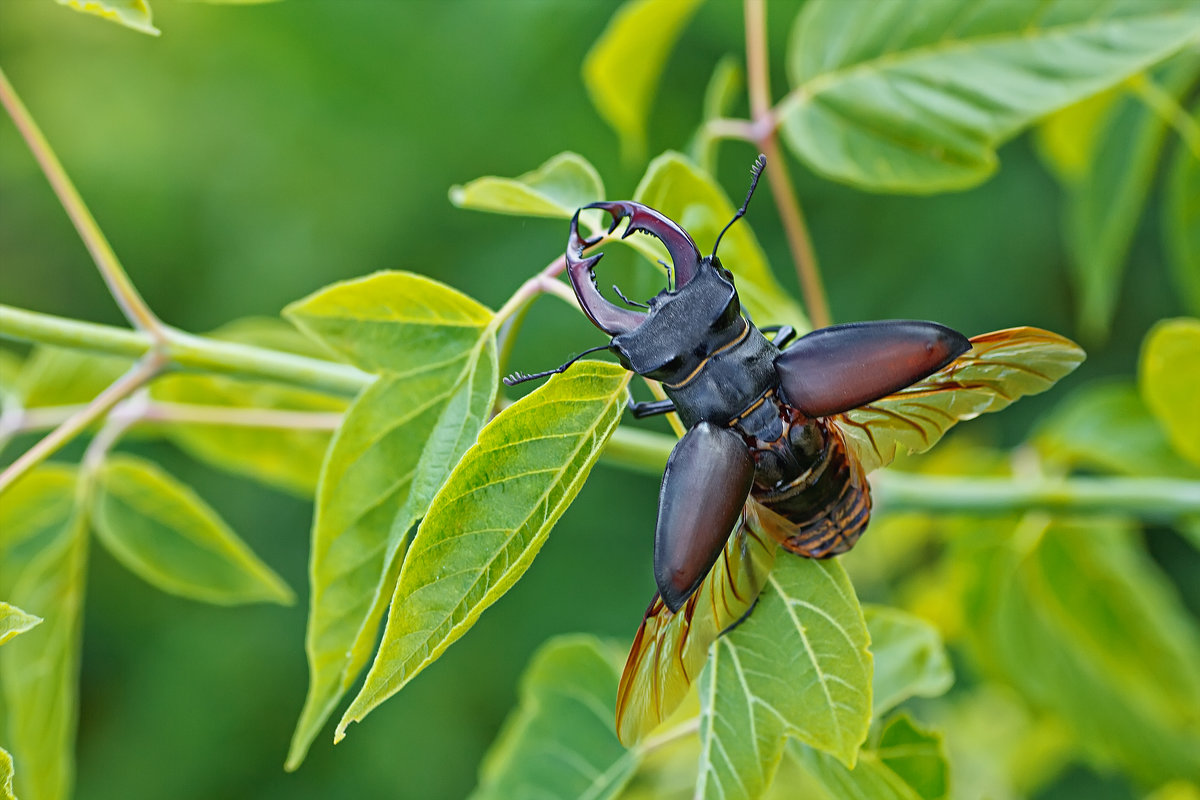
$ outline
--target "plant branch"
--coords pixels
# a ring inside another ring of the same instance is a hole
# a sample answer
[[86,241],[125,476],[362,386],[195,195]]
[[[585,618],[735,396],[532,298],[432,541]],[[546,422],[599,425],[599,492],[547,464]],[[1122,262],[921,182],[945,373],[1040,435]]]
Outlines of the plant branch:
[[104,415],[118,403],[141,387],[161,371],[167,362],[165,356],[156,350],[152,350],[88,404],[70,417],[17,459],[0,473],[0,494],[25,474],[43,461]]
[[[373,376],[349,365],[242,344],[193,335],[164,326],[165,341],[160,349],[172,365],[183,368],[265,379],[322,390],[352,394],[369,384]],[[155,344],[147,333],[81,321],[0,305],[0,337],[130,357],[139,357],[149,352]]]
[[1161,119],[1175,130],[1196,159],[1200,159],[1200,126],[1184,107],[1179,104],[1178,100],[1143,73],[1130,78],[1130,84],[1139,99]]
[[164,340],[163,324],[151,311],[133,285],[107,240],[39,128],[9,82],[4,72],[0,69],[0,100],[27,144],[92,257],[110,292],[126,317],[136,328],[145,331],[157,341]]
[[[1147,520],[1172,520],[1188,514],[1200,514],[1200,482],[1165,478],[1103,477],[1029,481],[1000,478],[934,476],[884,470],[872,473],[871,482],[877,507],[889,511],[919,510],[924,512],[994,515],[1026,511],[1042,511],[1078,514],[1124,514]],[[660,476],[676,439],[667,435],[621,425],[616,431],[600,457],[608,463],[645,474]]]
[[754,141],[767,157],[767,165],[772,193],[779,211],[796,269],[810,320],[816,328],[828,326],[832,321],[817,260],[798,199],[785,160],[779,147],[776,133],[777,121],[771,108],[767,43],[765,31],[765,0],[745,0],[745,13],[747,64],[747,80],[752,121],[748,129]]

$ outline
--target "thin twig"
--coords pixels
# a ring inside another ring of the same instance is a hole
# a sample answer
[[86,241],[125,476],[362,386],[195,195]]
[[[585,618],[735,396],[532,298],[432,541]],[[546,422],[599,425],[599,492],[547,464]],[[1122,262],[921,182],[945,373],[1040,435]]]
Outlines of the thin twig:
[[99,418],[158,374],[168,361],[160,351],[151,351],[83,408],[73,415],[18,458],[0,474],[0,495],[20,478],[71,440]]
[[164,326],[149,308],[132,283],[98,225],[41,131],[18,96],[2,70],[0,70],[0,100],[27,144],[77,231],[88,249],[110,292],[131,324],[149,334],[159,343],[165,340]]
[[795,265],[810,320],[815,327],[825,327],[832,322],[816,256],[788,169],[777,142],[776,123],[771,106],[767,44],[765,29],[765,0],[745,0],[745,13],[747,64],[747,79],[752,123],[748,130],[756,143],[766,156],[771,188],[778,208]]

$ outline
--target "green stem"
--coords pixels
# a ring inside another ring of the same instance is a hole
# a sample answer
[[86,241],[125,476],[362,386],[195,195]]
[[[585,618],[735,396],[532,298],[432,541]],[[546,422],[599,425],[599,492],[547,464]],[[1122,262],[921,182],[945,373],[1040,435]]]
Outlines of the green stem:
[[80,411],[73,415],[18,458],[0,473],[0,494],[25,474],[43,461],[104,415],[118,403],[141,387],[159,373],[165,364],[165,358],[156,350],[152,350]]
[[[1079,514],[1126,514],[1146,520],[1170,521],[1185,515],[1200,514],[1200,482],[1162,478],[1107,477],[1030,481],[1000,478],[930,476],[886,470],[872,474],[871,481],[877,508],[892,511],[918,510],[923,512],[995,515],[1026,511],[1042,511]],[[621,425],[616,431],[600,457],[605,462],[645,474],[660,476],[676,439],[667,435]]]
[[[348,394],[356,393],[371,381],[372,376],[349,365],[247,345],[197,336],[164,326],[161,350],[171,365],[186,369],[235,374],[245,377],[262,378],[307,387]],[[73,320],[12,307],[0,305],[0,337],[94,351],[130,357],[139,357],[150,351],[153,345],[150,335],[144,332]]]
[[1130,82],[1139,99],[1167,124],[1176,131],[1195,158],[1200,159],[1200,125],[1179,103],[1177,99],[1147,76],[1143,74],[1133,77]]
[[44,136],[1,69],[0,72],[0,102],[5,108],[23,137],[88,250],[115,300],[130,323],[139,329],[147,332],[159,342],[163,337],[163,325],[146,304],[128,277],[103,233]]

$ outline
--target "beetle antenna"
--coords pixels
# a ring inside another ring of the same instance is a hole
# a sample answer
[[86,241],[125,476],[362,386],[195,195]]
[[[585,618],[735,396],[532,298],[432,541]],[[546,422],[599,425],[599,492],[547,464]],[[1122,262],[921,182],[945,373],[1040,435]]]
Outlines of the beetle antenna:
[[635,301],[633,301],[626,297],[616,284],[612,284],[612,288],[614,291],[627,305],[637,307],[649,309],[649,305]]
[[604,344],[584,351],[573,357],[560,366],[554,369],[532,374],[527,374],[516,372],[503,378],[503,383],[507,386],[511,387],[528,381],[535,380],[562,373],[570,366],[584,356],[597,351],[608,349],[610,344]]
[[748,193],[744,202],[731,221],[722,230],[718,236],[710,258],[715,258],[720,241],[726,231],[739,219],[746,213],[750,201],[755,191],[758,182],[766,163],[766,158],[764,154],[759,155],[752,167],[752,180]]

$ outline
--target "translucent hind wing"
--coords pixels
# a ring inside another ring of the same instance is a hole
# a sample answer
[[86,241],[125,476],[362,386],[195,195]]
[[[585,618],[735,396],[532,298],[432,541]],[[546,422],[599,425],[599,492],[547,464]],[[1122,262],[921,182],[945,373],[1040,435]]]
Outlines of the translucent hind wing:
[[840,429],[852,454],[860,460],[866,473],[891,463],[900,451],[923,452],[933,446],[949,428],[959,421],[1004,408],[1022,396],[1041,393],[1075,369],[1085,359],[1085,353],[1076,343],[1051,332],[1027,326],[993,332],[970,338],[971,349],[934,374],[906,388],[871,403],[829,418]]

